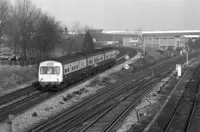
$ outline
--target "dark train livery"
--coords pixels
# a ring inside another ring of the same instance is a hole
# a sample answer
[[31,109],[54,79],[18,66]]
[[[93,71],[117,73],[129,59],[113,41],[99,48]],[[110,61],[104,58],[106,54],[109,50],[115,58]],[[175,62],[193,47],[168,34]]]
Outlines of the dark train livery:
[[59,90],[63,88],[63,87],[89,76],[90,75],[103,70],[114,65],[116,60],[116,57],[119,52],[119,51],[112,49],[108,48],[110,49],[100,49],[93,53],[79,54],[81,53],[71,56],[65,56],[58,59],[45,61],[41,62],[39,66],[39,72],[38,74],[39,78],[39,82],[43,89],[48,89]]

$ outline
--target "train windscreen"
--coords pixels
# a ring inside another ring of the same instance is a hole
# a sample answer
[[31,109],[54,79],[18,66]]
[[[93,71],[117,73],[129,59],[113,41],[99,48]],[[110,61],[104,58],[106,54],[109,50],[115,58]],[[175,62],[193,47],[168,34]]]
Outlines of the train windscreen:
[[60,74],[60,67],[56,66],[55,67],[51,66],[52,67],[48,66],[42,66],[40,69],[40,74]]

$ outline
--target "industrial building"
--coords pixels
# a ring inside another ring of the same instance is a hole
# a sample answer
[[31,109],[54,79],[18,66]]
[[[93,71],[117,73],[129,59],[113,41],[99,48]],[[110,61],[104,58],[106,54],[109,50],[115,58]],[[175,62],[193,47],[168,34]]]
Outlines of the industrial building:
[[90,31],[92,36],[95,42],[104,44],[108,45],[111,44],[123,46],[134,47],[134,46],[139,47],[152,48],[157,49],[161,49],[163,50],[171,48],[171,49],[175,49],[179,47],[185,47],[186,44],[189,37],[190,38],[199,37],[200,33],[200,30],[190,30],[172,31],[103,31],[102,29],[98,30],[92,30]]
[[141,38],[141,32],[135,31],[111,31],[95,30],[90,30],[90,32],[95,42],[109,45],[114,44],[120,46],[135,46],[139,45],[139,42],[141,45],[141,41],[142,42],[140,38]]
[[185,47],[186,44],[188,40],[188,38],[199,37],[200,33],[200,31],[198,30],[184,30],[180,31],[143,31],[142,33],[143,39],[143,43],[147,49],[147,47],[158,49],[166,49],[170,48],[175,49],[179,47]]

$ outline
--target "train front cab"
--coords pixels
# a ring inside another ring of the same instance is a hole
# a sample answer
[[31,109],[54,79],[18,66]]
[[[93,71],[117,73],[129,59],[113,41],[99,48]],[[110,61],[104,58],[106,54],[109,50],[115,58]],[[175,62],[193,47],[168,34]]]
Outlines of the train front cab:
[[51,61],[45,61],[40,63],[39,67],[38,76],[39,82],[42,87],[41,89],[45,90],[50,89],[55,90],[53,89],[57,90],[58,86],[63,80],[63,67],[61,63],[60,62],[49,60]]

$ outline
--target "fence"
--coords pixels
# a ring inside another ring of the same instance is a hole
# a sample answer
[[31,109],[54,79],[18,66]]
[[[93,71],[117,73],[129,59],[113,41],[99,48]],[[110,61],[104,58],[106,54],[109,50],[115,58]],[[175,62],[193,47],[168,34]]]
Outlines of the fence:
[[29,59],[31,60],[25,60],[27,61],[23,60],[0,60],[0,66],[28,66],[35,65],[39,64],[39,61],[33,60]]

